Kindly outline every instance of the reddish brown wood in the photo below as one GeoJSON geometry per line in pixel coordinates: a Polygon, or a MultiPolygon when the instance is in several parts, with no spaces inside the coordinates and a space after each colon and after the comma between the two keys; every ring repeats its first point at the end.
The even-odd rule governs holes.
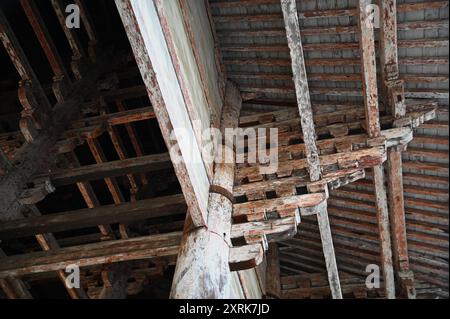
{"type": "MultiPolygon", "coordinates": [[[[359,35],[363,81],[363,93],[366,115],[366,130],[370,138],[378,138],[381,134],[378,103],[378,96],[374,34],[374,25],[372,13],[367,11],[367,1],[363,0],[358,0],[358,19],[359,35]]],[[[382,165],[376,165],[373,169],[375,191],[377,211],[377,217],[379,229],[382,264],[386,296],[389,299],[395,298],[395,286],[393,270],[390,230],[385,183],[385,178],[382,165]]]]}

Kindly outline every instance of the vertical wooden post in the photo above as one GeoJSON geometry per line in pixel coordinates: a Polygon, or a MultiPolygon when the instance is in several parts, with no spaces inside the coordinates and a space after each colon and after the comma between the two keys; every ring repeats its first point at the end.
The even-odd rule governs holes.
{"type": "MultiPolygon", "coordinates": [[[[297,101],[299,109],[301,124],[305,146],[310,179],[313,183],[321,179],[321,174],[319,156],[316,144],[316,136],[306,70],[301,38],[297,8],[295,0],[281,0],[281,4],[290,52],[292,64],[297,101]]],[[[334,299],[341,299],[342,295],[333,244],[331,231],[326,206],[324,205],[317,213],[319,228],[321,235],[323,250],[326,263],[330,287],[334,299]]]]}
{"type": "Polygon", "coordinates": [[[317,217],[319,230],[322,243],[332,243],[327,245],[323,244],[323,251],[325,259],[329,282],[333,298],[342,298],[342,295],[337,265],[335,257],[335,252],[332,237],[330,225],[326,203],[323,204],[319,210],[317,217]]]}
{"type": "Polygon", "coordinates": [[[269,248],[267,252],[266,258],[267,262],[266,269],[266,296],[270,298],[281,298],[281,291],[282,289],[280,279],[279,251],[278,247],[276,243],[272,242],[273,243],[269,243],[269,248]]]}
{"type": "MultiPolygon", "coordinates": [[[[231,245],[230,231],[231,231],[233,205],[232,200],[235,164],[234,160],[230,162],[216,162],[212,190],[209,197],[207,226],[195,228],[188,213],[172,285],[171,298],[178,299],[218,299],[229,298],[230,286],[229,252],[231,245]]],[[[221,127],[222,135],[226,128],[235,129],[238,125],[242,101],[239,90],[234,84],[228,82],[225,97],[221,127]]],[[[225,154],[226,146],[222,146],[222,154],[225,154]]]]}
{"type": "MultiPolygon", "coordinates": [[[[392,226],[391,231],[394,267],[396,271],[396,277],[398,284],[398,293],[400,297],[415,298],[414,279],[414,274],[410,271],[409,262],[404,205],[403,180],[402,171],[402,149],[397,147],[388,149],[388,158],[387,162],[388,176],[388,191],[390,219],[392,226]]],[[[399,74],[397,44],[397,13],[395,0],[379,0],[379,3],[381,15],[380,44],[381,49],[380,53],[381,71],[384,99],[392,114],[395,118],[399,118],[405,115],[406,111],[406,107],[404,93],[404,85],[403,81],[399,80],[399,74]]]]}
{"type": "MultiPolygon", "coordinates": [[[[359,37],[361,61],[361,68],[363,80],[363,95],[365,107],[366,121],[366,129],[368,134],[372,139],[381,136],[381,131],[379,119],[378,94],[376,70],[376,62],[374,32],[374,13],[372,8],[367,0],[358,0],[358,17],[359,37]]],[[[377,218],[380,236],[381,255],[386,297],[390,299],[395,298],[395,285],[393,272],[390,230],[384,172],[381,164],[373,168],[374,183],[377,212],[377,218]]]]}

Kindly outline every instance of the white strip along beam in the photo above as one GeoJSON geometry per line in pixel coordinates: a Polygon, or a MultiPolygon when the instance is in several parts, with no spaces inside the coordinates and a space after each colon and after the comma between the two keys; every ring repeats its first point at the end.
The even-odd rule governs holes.
{"type": "Polygon", "coordinates": [[[210,183],[202,157],[200,148],[196,140],[193,127],[178,79],[155,5],[153,1],[125,0],[116,0],[116,4],[129,39],[138,65],[145,84],[163,136],[167,147],[190,212],[193,223],[196,227],[206,226],[207,211],[210,183]]]}

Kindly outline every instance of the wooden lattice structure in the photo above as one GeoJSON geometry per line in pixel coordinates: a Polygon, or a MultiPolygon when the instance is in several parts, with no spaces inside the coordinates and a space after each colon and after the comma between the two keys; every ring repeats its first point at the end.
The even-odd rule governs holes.
{"type": "Polygon", "coordinates": [[[0,6],[0,59],[5,76],[1,75],[0,146],[0,285],[6,298],[37,298],[62,292],[42,292],[42,288],[58,278],[71,298],[169,297],[174,298],[405,298],[448,297],[448,41],[448,1],[365,1],[267,0],[225,1],[157,0],[73,1],[80,12],[80,28],[67,27],[66,0],[17,0],[0,6]],[[234,154],[232,162],[208,161],[204,150],[214,140],[208,129],[215,128],[225,136],[226,129],[245,132],[236,137],[236,145],[230,148],[225,137],[212,149],[234,154]],[[276,170],[267,170],[269,161],[250,162],[257,154],[248,145],[262,145],[265,153],[276,151],[276,170]],[[365,285],[366,265],[380,265],[382,286],[372,290],[365,285]],[[81,268],[81,288],[67,286],[67,267],[76,265],[81,268]]]}

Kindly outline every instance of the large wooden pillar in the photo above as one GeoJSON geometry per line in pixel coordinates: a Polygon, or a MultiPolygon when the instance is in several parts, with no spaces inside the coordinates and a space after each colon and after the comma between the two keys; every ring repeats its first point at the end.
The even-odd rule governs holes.
{"type": "MultiPolygon", "coordinates": [[[[232,222],[234,173],[236,163],[232,162],[216,162],[213,182],[209,199],[208,210],[208,222],[205,227],[195,228],[189,218],[186,223],[172,286],[171,298],[182,299],[217,299],[230,298],[230,289],[229,285],[230,279],[229,254],[231,245],[231,239],[230,235],[232,222]]],[[[229,82],[226,87],[225,100],[222,117],[221,130],[223,137],[227,128],[233,129],[237,128],[242,104],[242,100],[238,88],[233,84],[229,82]]],[[[222,154],[234,150],[227,150],[224,144],[222,154]]]]}
{"type": "MultiPolygon", "coordinates": [[[[316,143],[316,136],[306,70],[301,38],[297,9],[295,0],[281,0],[281,4],[290,52],[297,102],[299,109],[301,125],[306,152],[309,173],[311,182],[316,182],[321,179],[321,175],[319,155],[316,143]]],[[[336,299],[341,299],[342,295],[332,238],[326,203],[324,205],[320,205],[316,212],[320,231],[323,249],[328,275],[332,297],[336,299]]]]}
{"type": "MultiPolygon", "coordinates": [[[[229,258],[231,243],[230,238],[234,175],[234,163],[216,162],[213,177],[210,170],[213,166],[206,162],[202,151],[202,139],[195,120],[201,120],[200,126],[208,126],[204,121],[208,109],[199,93],[203,91],[201,86],[196,86],[196,59],[189,60],[191,56],[188,35],[180,24],[184,21],[176,18],[182,17],[178,2],[127,0],[115,0],[132,47],[167,147],[186,200],[189,212],[187,216],[171,292],[171,298],[229,298],[229,281],[230,275],[229,258]]],[[[221,127],[223,133],[226,128],[237,128],[242,101],[239,90],[233,84],[227,83],[221,127]]]]}
{"type": "MultiPolygon", "coordinates": [[[[380,137],[381,133],[379,118],[378,91],[377,84],[376,62],[374,34],[374,14],[371,10],[370,2],[363,0],[358,0],[358,20],[362,78],[363,82],[363,96],[365,108],[366,122],[366,130],[370,138],[376,139],[380,137]]],[[[390,299],[395,298],[395,286],[393,270],[389,218],[384,171],[382,165],[378,165],[373,168],[373,175],[377,213],[377,218],[379,229],[381,252],[381,258],[384,280],[386,297],[390,299]]]]}
{"type": "MultiPolygon", "coordinates": [[[[403,185],[402,162],[402,152],[405,148],[397,147],[388,148],[387,171],[388,169],[388,194],[390,213],[392,245],[395,274],[398,290],[398,296],[405,298],[415,298],[414,280],[414,276],[409,266],[409,257],[408,253],[404,201],[403,185]]],[[[379,5],[381,14],[380,43],[381,80],[383,92],[384,101],[388,109],[396,119],[405,116],[406,110],[403,81],[399,79],[398,53],[397,40],[397,19],[396,0],[379,0],[379,5]]]]}

